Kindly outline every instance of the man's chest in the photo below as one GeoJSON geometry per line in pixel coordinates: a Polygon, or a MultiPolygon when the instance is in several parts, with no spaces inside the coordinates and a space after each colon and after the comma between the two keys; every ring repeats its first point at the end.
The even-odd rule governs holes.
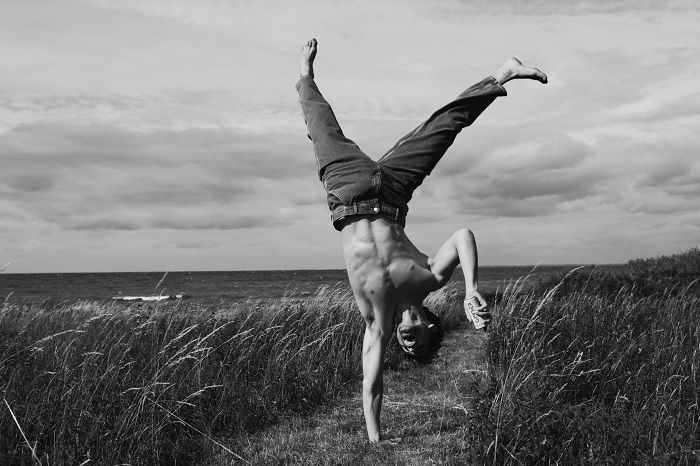
{"type": "Polygon", "coordinates": [[[427,261],[425,257],[414,257],[408,256],[394,259],[387,268],[387,273],[393,287],[400,293],[414,295],[426,294],[432,290],[434,284],[435,278],[431,271],[429,270],[427,261]]]}

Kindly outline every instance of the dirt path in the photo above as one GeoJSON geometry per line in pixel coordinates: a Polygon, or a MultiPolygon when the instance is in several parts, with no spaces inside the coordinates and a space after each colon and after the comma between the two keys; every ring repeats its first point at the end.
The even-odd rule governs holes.
{"type": "MultiPolygon", "coordinates": [[[[485,368],[480,349],[486,335],[481,331],[458,329],[446,335],[439,359],[426,367],[402,362],[385,374],[385,394],[382,415],[382,429],[385,440],[376,445],[370,445],[366,440],[359,381],[352,386],[330,406],[311,416],[290,418],[271,428],[248,437],[231,449],[253,464],[421,464],[471,464],[469,399],[470,387],[475,376],[479,376],[485,368]]],[[[231,455],[223,454],[216,458],[215,464],[236,464],[231,455]]]]}

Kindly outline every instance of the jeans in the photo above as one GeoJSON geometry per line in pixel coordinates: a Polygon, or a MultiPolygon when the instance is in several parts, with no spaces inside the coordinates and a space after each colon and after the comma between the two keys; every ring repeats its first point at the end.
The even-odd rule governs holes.
{"type": "Polygon", "coordinates": [[[402,138],[385,154],[377,161],[372,160],[351,140],[345,137],[329,104],[324,98],[312,78],[302,76],[296,85],[309,138],[312,142],[318,166],[319,177],[325,187],[333,226],[340,231],[344,225],[343,221],[355,215],[381,215],[404,226],[409,202],[414,191],[430,173],[464,127],[471,125],[476,119],[497,97],[506,95],[506,90],[492,77],[488,77],[468,88],[454,100],[436,111],[422,124],[402,138]]]}

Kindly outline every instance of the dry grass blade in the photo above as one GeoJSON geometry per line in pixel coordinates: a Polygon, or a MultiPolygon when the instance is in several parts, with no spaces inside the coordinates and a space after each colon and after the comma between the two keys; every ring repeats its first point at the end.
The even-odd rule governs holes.
{"type": "Polygon", "coordinates": [[[41,465],[42,464],[36,454],[35,449],[31,444],[27,438],[18,421],[15,415],[6,399],[3,400],[9,411],[25,442],[29,448],[32,454],[33,459],[35,460],[37,464],[41,465]]]}
{"type": "Polygon", "coordinates": [[[209,440],[224,450],[228,453],[247,464],[251,464],[245,459],[237,454],[221,443],[212,438],[208,435],[190,424],[166,408],[161,405],[157,402],[149,399],[152,403],[176,419],[184,425],[188,427],[209,440]]]}

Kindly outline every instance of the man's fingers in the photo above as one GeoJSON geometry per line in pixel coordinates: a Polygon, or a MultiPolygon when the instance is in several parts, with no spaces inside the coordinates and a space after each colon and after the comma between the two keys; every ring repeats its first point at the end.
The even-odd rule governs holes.
{"type": "Polygon", "coordinates": [[[485,321],[488,321],[492,320],[492,316],[490,312],[486,311],[477,311],[476,314],[478,316],[485,321]]]}
{"type": "Polygon", "coordinates": [[[479,304],[479,309],[484,309],[486,306],[487,308],[487,303],[485,299],[480,295],[481,294],[477,292],[475,293],[474,294],[474,298],[475,297],[479,304]]]}

